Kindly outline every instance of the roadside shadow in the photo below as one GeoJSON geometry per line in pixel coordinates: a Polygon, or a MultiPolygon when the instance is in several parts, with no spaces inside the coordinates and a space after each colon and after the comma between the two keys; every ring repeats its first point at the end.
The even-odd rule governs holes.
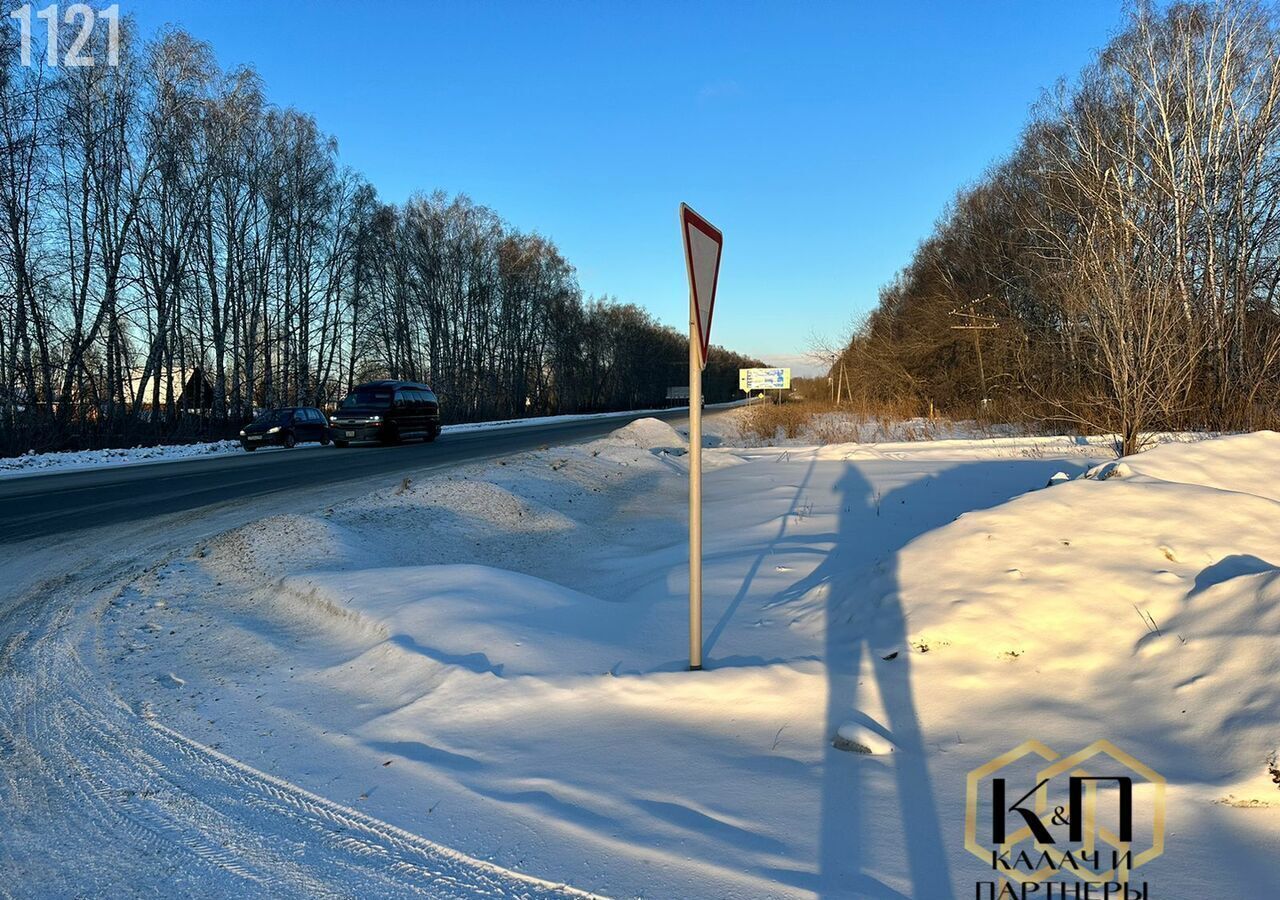
{"type": "MultiPolygon", "coordinates": [[[[780,517],[778,530],[774,537],[757,555],[749,569],[738,591],[708,636],[704,639],[703,650],[703,659],[710,660],[712,651],[727,626],[733,619],[738,609],[749,594],[751,587],[765,560],[769,558],[786,538],[788,525],[793,520],[808,487],[817,464],[817,458],[810,460],[804,476],[796,490],[788,510],[780,517]]],[[[719,660],[714,664],[718,667],[725,665],[725,661],[719,660]]]]}

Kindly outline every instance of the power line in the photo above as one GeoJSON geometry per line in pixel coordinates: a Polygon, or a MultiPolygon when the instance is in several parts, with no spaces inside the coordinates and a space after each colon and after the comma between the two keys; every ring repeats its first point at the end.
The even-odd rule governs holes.
{"type": "Polygon", "coordinates": [[[978,305],[990,299],[990,294],[972,301],[964,306],[952,309],[949,314],[961,323],[950,326],[952,330],[973,331],[974,341],[980,376],[981,399],[984,403],[987,398],[987,386],[980,337],[980,331],[999,329],[1000,322],[993,316],[976,311],[978,305]]]}

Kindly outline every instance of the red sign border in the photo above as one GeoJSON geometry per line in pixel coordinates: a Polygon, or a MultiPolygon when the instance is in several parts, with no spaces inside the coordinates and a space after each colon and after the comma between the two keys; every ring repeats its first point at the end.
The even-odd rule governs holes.
{"type": "Polygon", "coordinates": [[[702,367],[705,368],[709,349],[711,328],[718,285],[719,268],[723,254],[723,233],[685,203],[680,204],[680,217],[682,236],[685,247],[686,265],[690,288],[693,312],[698,329],[702,367]],[[705,330],[702,327],[700,306],[693,266],[692,255],[688,229],[691,225],[717,244],[718,250],[707,321],[705,330]]]}

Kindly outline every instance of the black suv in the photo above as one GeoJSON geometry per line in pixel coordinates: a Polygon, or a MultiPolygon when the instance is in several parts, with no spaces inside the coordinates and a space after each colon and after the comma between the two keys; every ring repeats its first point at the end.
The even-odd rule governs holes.
{"type": "Polygon", "coordinates": [[[318,408],[302,407],[266,409],[240,431],[240,442],[245,451],[254,451],[258,446],[271,445],[291,447],[300,442],[313,441],[328,444],[330,439],[328,423],[323,413],[318,408]]]}
{"type": "Polygon", "coordinates": [[[438,399],[429,386],[415,382],[387,380],[358,385],[346,397],[331,417],[330,434],[335,445],[343,448],[353,441],[377,440],[386,443],[394,443],[404,438],[420,437],[426,441],[434,441],[441,429],[438,399]]]}

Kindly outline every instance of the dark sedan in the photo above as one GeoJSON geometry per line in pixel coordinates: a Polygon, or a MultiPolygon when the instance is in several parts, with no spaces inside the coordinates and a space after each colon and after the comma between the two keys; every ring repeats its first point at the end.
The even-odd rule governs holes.
{"type": "Polygon", "coordinates": [[[330,441],[328,421],[319,409],[308,407],[288,407],[265,410],[240,432],[240,443],[247,452],[264,445],[291,448],[298,443],[314,441],[327,445],[330,441]]]}

